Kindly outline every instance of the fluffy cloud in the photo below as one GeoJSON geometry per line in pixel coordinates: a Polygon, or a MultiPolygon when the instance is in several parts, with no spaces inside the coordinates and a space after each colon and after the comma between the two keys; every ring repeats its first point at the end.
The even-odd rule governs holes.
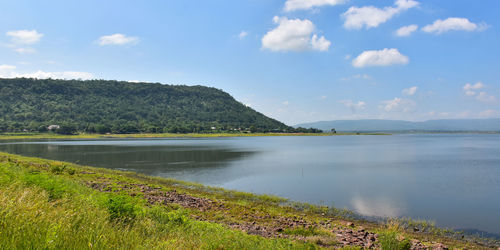
{"type": "Polygon", "coordinates": [[[412,96],[417,92],[418,88],[417,86],[415,86],[405,89],[403,89],[402,92],[403,95],[412,96]]]}
{"type": "Polygon", "coordinates": [[[137,37],[132,37],[117,33],[118,34],[107,35],[109,36],[103,36],[99,38],[99,45],[103,46],[108,45],[120,45],[135,44],[139,42],[139,38],[137,37]]]}
{"type": "Polygon", "coordinates": [[[362,101],[354,102],[351,100],[342,100],[338,102],[341,103],[345,106],[351,109],[351,110],[354,114],[357,110],[362,110],[366,108],[366,103],[362,101]]]}
{"type": "Polygon", "coordinates": [[[10,31],[5,34],[10,37],[11,37],[12,42],[18,44],[34,44],[40,41],[40,40],[43,36],[43,34],[39,33],[35,30],[19,30],[15,31],[10,31]]]}
{"type": "Polygon", "coordinates": [[[396,35],[400,37],[403,37],[411,35],[411,33],[412,33],[418,29],[418,25],[414,25],[414,24],[412,25],[404,26],[400,28],[396,31],[396,35]]]}
{"type": "Polygon", "coordinates": [[[476,90],[478,90],[484,88],[484,84],[482,82],[478,82],[474,84],[472,84],[468,83],[463,86],[463,89],[466,95],[468,96],[472,96],[476,95],[475,89],[476,90]]]}
{"type": "Polygon", "coordinates": [[[484,102],[492,102],[496,101],[496,97],[492,95],[490,95],[485,91],[478,91],[484,88],[485,86],[482,82],[478,82],[474,84],[472,84],[468,83],[463,86],[463,90],[465,95],[469,96],[474,97],[479,101],[484,102]]]}
{"type": "Polygon", "coordinates": [[[439,34],[449,31],[479,31],[483,30],[487,28],[487,24],[478,24],[470,22],[467,18],[460,18],[452,17],[444,20],[438,19],[432,24],[426,26],[421,29],[425,32],[439,34]]]}
{"type": "Polygon", "coordinates": [[[326,40],[324,36],[319,37],[312,33],[316,30],[314,24],[309,20],[293,19],[291,20],[285,17],[279,17],[275,16],[273,19],[274,23],[278,24],[278,27],[266,33],[262,39],[262,48],[268,49],[272,51],[304,51],[308,50],[327,51],[332,42],[326,40]]]}
{"type": "Polygon", "coordinates": [[[9,65],[0,65],[0,78],[20,78],[22,77],[27,78],[48,79],[46,78],[59,79],[81,79],[85,80],[94,78],[93,74],[86,72],[69,71],[59,72],[46,72],[39,70],[35,72],[29,73],[19,73],[15,71],[17,67],[9,65]]]}
{"type": "Polygon", "coordinates": [[[396,15],[406,10],[416,7],[419,3],[413,0],[395,0],[395,7],[386,7],[382,9],[372,6],[356,7],[354,6],[349,8],[342,16],[345,19],[344,26],[347,29],[360,29],[364,27],[369,28],[377,27],[381,24],[386,22],[392,18],[396,15]]]}
{"type": "Polygon", "coordinates": [[[238,36],[239,39],[241,40],[245,38],[247,36],[248,36],[249,33],[246,31],[241,31],[238,36]]]}
{"type": "Polygon", "coordinates": [[[388,49],[386,48],[382,50],[372,50],[363,52],[357,57],[352,61],[352,66],[360,68],[370,66],[387,66],[397,64],[408,64],[410,59],[406,56],[401,54],[396,48],[388,49]]]}
{"type": "Polygon", "coordinates": [[[298,10],[305,10],[317,7],[328,6],[326,5],[332,6],[344,3],[348,0],[286,0],[284,10],[288,12],[298,10]]]}
{"type": "Polygon", "coordinates": [[[414,110],[416,106],[416,104],[414,101],[397,97],[391,100],[382,101],[380,106],[378,107],[388,112],[403,112],[405,113],[410,112],[414,110]]]}

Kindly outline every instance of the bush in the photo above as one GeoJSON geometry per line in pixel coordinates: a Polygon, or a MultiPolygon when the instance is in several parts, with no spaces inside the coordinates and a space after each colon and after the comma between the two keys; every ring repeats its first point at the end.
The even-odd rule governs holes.
{"type": "Polygon", "coordinates": [[[77,133],[77,129],[74,125],[68,124],[63,124],[62,126],[61,124],[59,128],[55,130],[55,133],[59,134],[68,135],[72,135],[77,133]]]}
{"type": "Polygon", "coordinates": [[[124,195],[110,195],[106,206],[109,212],[110,220],[114,221],[118,221],[126,223],[134,222],[133,221],[137,216],[140,210],[133,199],[131,197],[124,195]]]}
{"type": "Polygon", "coordinates": [[[394,232],[390,232],[382,234],[379,239],[381,244],[382,250],[410,250],[411,248],[411,244],[409,240],[405,239],[401,241],[398,240],[397,236],[398,236],[397,232],[393,231],[394,232]]]}
{"type": "Polygon", "coordinates": [[[147,216],[158,223],[160,224],[159,228],[165,230],[174,226],[181,226],[187,224],[189,221],[189,213],[186,211],[188,210],[180,209],[170,211],[166,208],[157,206],[151,208],[148,212],[147,216]]]}
{"type": "Polygon", "coordinates": [[[67,167],[64,165],[61,166],[57,165],[53,165],[50,167],[50,171],[55,174],[57,175],[58,174],[62,174],[64,170],[67,167]]]}

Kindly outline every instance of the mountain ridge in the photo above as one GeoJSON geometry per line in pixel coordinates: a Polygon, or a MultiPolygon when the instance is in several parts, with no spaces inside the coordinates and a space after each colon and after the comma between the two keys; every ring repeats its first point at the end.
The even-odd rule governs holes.
{"type": "Polygon", "coordinates": [[[257,132],[289,132],[295,129],[274,119],[268,117],[239,102],[226,92],[212,87],[199,86],[173,85],[154,83],[137,83],[108,80],[69,80],[18,78],[0,79],[0,132],[45,131],[49,125],[59,125],[69,128],[70,132],[107,133],[159,133],[163,132],[176,133],[188,133],[197,132],[251,130],[257,132]]]}
{"type": "Polygon", "coordinates": [[[294,127],[315,127],[327,131],[334,129],[337,131],[354,132],[358,131],[367,132],[386,132],[407,131],[450,132],[469,131],[492,132],[500,132],[500,118],[489,118],[487,119],[442,119],[430,120],[418,122],[399,120],[368,119],[356,120],[343,120],[321,121],[294,125],[294,127]]]}

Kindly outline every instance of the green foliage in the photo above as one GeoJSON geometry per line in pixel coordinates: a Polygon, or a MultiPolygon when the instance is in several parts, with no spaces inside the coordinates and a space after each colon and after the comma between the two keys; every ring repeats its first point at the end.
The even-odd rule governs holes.
{"type": "Polygon", "coordinates": [[[50,167],[50,171],[55,174],[62,174],[66,167],[66,165],[61,165],[63,166],[57,165],[53,165],[50,167]]]}
{"type": "Polygon", "coordinates": [[[77,133],[77,129],[75,125],[69,124],[61,124],[59,128],[54,131],[55,133],[65,135],[70,135],[75,134],[77,133]]]}
{"type": "Polygon", "coordinates": [[[22,78],[0,80],[0,132],[46,132],[49,125],[57,125],[61,127],[50,131],[61,134],[73,134],[77,132],[106,134],[105,133],[123,134],[136,133],[196,133],[205,132],[214,133],[225,132],[238,133],[251,130],[253,132],[312,132],[306,129],[295,129],[273,119],[269,118],[237,101],[228,94],[218,89],[200,86],[167,85],[156,83],[135,83],[115,81],[93,80],[86,81],[46,79],[42,80],[22,78]]]}
{"type": "Polygon", "coordinates": [[[134,222],[133,221],[137,216],[140,212],[140,207],[137,205],[135,200],[129,196],[112,194],[110,195],[106,204],[107,209],[109,213],[109,218],[114,221],[118,221],[126,223],[134,222]]]}
{"type": "Polygon", "coordinates": [[[172,211],[168,211],[165,207],[155,206],[148,210],[147,216],[149,217],[160,224],[164,226],[175,225],[175,226],[179,226],[187,224],[189,221],[189,214],[187,210],[181,209],[177,209],[172,211]]]}
{"type": "Polygon", "coordinates": [[[63,181],[59,179],[51,178],[48,174],[33,171],[27,173],[23,175],[23,181],[29,185],[37,186],[45,190],[49,194],[48,198],[52,200],[62,198],[64,194],[68,192],[67,188],[68,188],[67,184],[63,181]]]}
{"type": "Polygon", "coordinates": [[[398,233],[395,231],[389,231],[381,234],[379,238],[382,250],[410,250],[411,248],[411,243],[408,239],[398,240],[398,233]]]}

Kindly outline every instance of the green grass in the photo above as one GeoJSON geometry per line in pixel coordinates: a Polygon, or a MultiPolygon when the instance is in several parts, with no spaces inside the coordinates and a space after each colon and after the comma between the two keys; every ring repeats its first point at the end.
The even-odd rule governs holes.
{"type": "Polygon", "coordinates": [[[411,244],[409,240],[407,239],[398,239],[398,232],[396,231],[389,231],[381,234],[380,239],[381,249],[384,250],[410,250],[411,248],[411,244]]]}
{"type": "Polygon", "coordinates": [[[64,178],[49,172],[41,172],[14,162],[0,162],[0,249],[85,249],[89,248],[106,249],[187,248],[203,248],[207,249],[224,248],[268,249],[273,248],[310,248],[311,246],[282,239],[266,239],[261,237],[248,235],[240,231],[228,229],[215,223],[192,220],[189,216],[189,211],[181,208],[173,209],[162,206],[147,206],[143,200],[118,193],[101,193],[64,178]]]}

